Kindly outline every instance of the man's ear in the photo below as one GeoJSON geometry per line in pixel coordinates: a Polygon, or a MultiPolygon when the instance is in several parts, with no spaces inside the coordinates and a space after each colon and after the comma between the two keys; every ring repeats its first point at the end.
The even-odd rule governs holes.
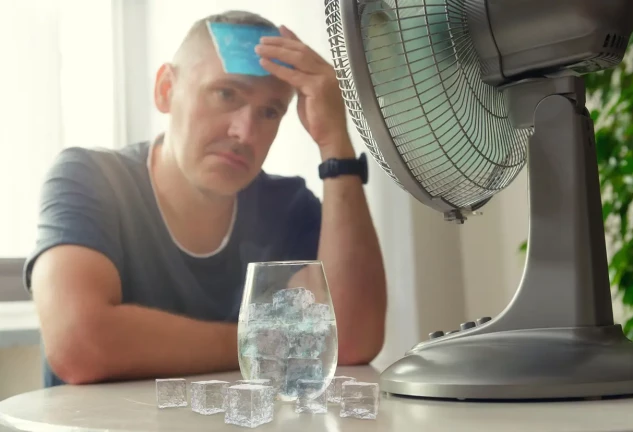
{"type": "Polygon", "coordinates": [[[170,112],[172,92],[175,78],[173,68],[170,64],[164,63],[159,69],[156,76],[154,91],[154,99],[156,107],[161,113],[165,114],[170,112]]]}

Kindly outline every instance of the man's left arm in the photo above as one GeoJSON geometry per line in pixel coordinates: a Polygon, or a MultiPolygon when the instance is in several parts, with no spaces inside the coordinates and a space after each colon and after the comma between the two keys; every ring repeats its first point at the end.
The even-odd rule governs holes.
{"type": "MultiPolygon", "coordinates": [[[[361,178],[353,175],[343,175],[338,177],[324,179],[324,189],[318,257],[323,263],[331,293],[337,321],[340,364],[356,364],[369,362],[377,355],[383,345],[386,307],[386,284],[381,252],[364,193],[361,178]]],[[[255,51],[262,57],[261,65],[273,75],[293,86],[297,91],[297,111],[300,120],[319,148],[322,160],[333,158],[345,159],[354,157],[355,153],[347,131],[346,110],[333,67],[285,27],[280,27],[282,37],[264,37],[255,51]],[[274,58],[293,67],[291,68],[275,63],[274,58]]]]}
{"type": "MultiPolygon", "coordinates": [[[[381,251],[364,192],[361,177],[354,175],[343,175],[337,177],[324,179],[323,190],[322,221],[319,244],[318,257],[323,263],[326,273],[336,314],[339,342],[339,364],[349,364],[368,363],[378,354],[383,346],[386,308],[386,281],[381,251]]],[[[331,143],[332,147],[321,148],[322,161],[332,158],[344,159],[355,157],[354,150],[348,139],[338,143],[331,143]]]]}

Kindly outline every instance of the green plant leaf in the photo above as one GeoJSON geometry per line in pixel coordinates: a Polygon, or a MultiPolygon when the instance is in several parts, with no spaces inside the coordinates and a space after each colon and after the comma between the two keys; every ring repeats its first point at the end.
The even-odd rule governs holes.
{"type": "Polygon", "coordinates": [[[613,210],[613,203],[609,201],[605,201],[603,204],[602,208],[603,222],[606,221],[606,220],[613,210]]]}
{"type": "Polygon", "coordinates": [[[611,266],[615,268],[619,268],[623,266],[623,264],[627,262],[626,252],[624,249],[620,249],[615,253],[611,259],[610,266],[611,266]]]}
{"type": "Polygon", "coordinates": [[[622,289],[624,292],[622,299],[623,304],[628,305],[633,305],[633,271],[629,270],[623,274],[620,280],[620,284],[623,288],[622,289]]]}
{"type": "Polygon", "coordinates": [[[633,316],[626,321],[624,326],[623,329],[624,334],[626,335],[628,339],[633,340],[633,316]]]}
{"type": "Polygon", "coordinates": [[[625,238],[628,232],[628,228],[629,222],[628,213],[631,203],[633,199],[630,195],[625,198],[625,201],[621,205],[618,211],[618,215],[620,219],[620,237],[625,238]]]}

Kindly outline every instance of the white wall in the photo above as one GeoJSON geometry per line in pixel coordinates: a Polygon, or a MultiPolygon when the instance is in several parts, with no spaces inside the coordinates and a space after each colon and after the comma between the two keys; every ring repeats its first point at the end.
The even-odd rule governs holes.
{"type": "Polygon", "coordinates": [[[21,346],[17,347],[7,348],[0,349],[0,401],[11,396],[25,392],[36,390],[42,387],[41,359],[39,346],[21,346]]]}
{"type": "Polygon", "coordinates": [[[119,28],[123,34],[122,60],[124,79],[123,90],[125,94],[124,100],[120,107],[125,117],[126,134],[125,140],[122,144],[139,142],[151,139],[153,102],[152,98],[154,77],[148,60],[148,15],[147,0],[119,0],[123,2],[119,18],[121,24],[119,28]]]}
{"type": "Polygon", "coordinates": [[[379,368],[384,368],[402,356],[405,351],[427,337],[428,333],[438,329],[451,329],[463,322],[465,317],[458,227],[444,222],[441,215],[424,206],[398,187],[373,161],[371,165],[372,184],[368,191],[368,200],[381,245],[388,281],[388,305],[385,343],[383,350],[375,360],[374,365],[379,368]]]}
{"type": "Polygon", "coordinates": [[[528,226],[527,173],[525,169],[507,189],[498,194],[482,209],[483,215],[471,218],[461,227],[460,234],[463,278],[467,318],[471,320],[481,316],[494,316],[502,311],[515,293],[522,276],[525,259],[518,249],[522,241],[527,239],[528,226]]]}

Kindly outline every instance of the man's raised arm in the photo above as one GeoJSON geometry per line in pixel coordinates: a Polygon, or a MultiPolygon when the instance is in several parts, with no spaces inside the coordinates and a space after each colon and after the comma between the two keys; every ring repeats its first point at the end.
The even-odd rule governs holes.
{"type": "MultiPolygon", "coordinates": [[[[385,275],[380,247],[370,214],[360,177],[356,176],[341,176],[324,179],[324,189],[321,232],[318,256],[325,268],[336,314],[339,339],[339,364],[368,363],[378,354],[383,345],[386,308],[386,286],[385,275]]],[[[352,145],[344,140],[339,145],[321,149],[323,161],[330,158],[350,158],[355,156],[352,145]]]]}
{"type": "MultiPolygon", "coordinates": [[[[361,178],[354,176],[341,176],[324,180],[324,193],[319,251],[317,256],[323,261],[329,284],[336,315],[339,339],[339,364],[367,363],[377,355],[383,345],[386,308],[386,280],[380,248],[364,194],[361,178]]],[[[264,37],[256,50],[263,57],[262,66],[274,75],[296,88],[298,93],[297,108],[300,120],[318,146],[323,160],[331,158],[353,158],[354,152],[347,130],[345,106],[341,94],[335,72],[331,65],[305,44],[289,29],[281,26],[282,37],[264,37]],[[293,69],[274,63],[274,59],[292,65],[293,69]]]]}

